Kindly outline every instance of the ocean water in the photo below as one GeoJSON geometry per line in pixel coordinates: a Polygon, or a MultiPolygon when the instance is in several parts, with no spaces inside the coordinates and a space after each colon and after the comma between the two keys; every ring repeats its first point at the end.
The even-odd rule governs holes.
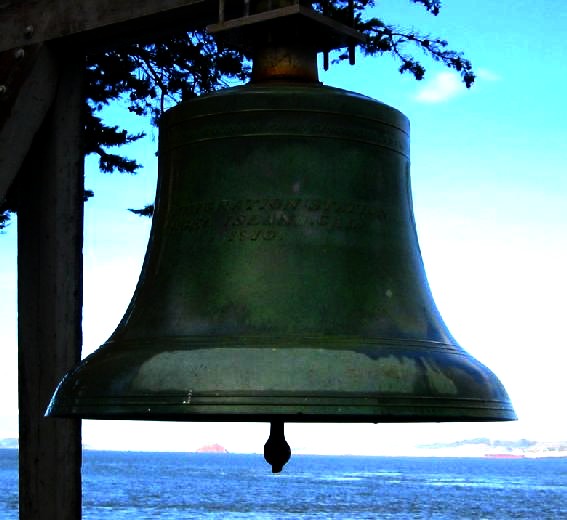
{"type": "MultiPolygon", "coordinates": [[[[83,476],[83,516],[84,520],[205,519],[231,520],[242,519],[281,520],[380,519],[531,519],[567,519],[567,459],[479,459],[350,457],[294,455],[281,474],[274,476],[260,455],[112,452],[86,451],[84,455],[83,476]]],[[[17,520],[17,450],[0,450],[0,519],[17,520]]]]}

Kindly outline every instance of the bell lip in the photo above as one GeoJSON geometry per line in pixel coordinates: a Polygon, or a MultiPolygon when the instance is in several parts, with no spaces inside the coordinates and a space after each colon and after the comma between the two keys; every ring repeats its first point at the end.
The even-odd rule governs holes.
{"type": "Polygon", "coordinates": [[[112,415],[92,413],[58,413],[48,410],[44,416],[52,418],[58,418],[113,421],[125,420],[183,422],[271,422],[276,420],[288,423],[365,424],[400,424],[453,423],[508,422],[517,421],[517,417],[513,410],[499,416],[480,417],[462,416],[434,416],[425,418],[418,416],[408,416],[404,418],[397,416],[345,415],[324,414],[320,415],[306,414],[276,414],[272,413],[254,414],[234,413],[228,414],[193,414],[189,415],[159,414],[154,415],[133,413],[112,415]]]}
{"type": "Polygon", "coordinates": [[[56,391],[46,412],[47,417],[60,417],[109,420],[130,420],[196,422],[270,422],[275,419],[286,422],[309,423],[424,423],[447,422],[490,422],[515,421],[517,417],[509,400],[488,400],[469,398],[422,397],[371,395],[296,395],[193,395],[188,403],[187,396],[175,395],[144,396],[113,398],[65,398],[56,391]]]}

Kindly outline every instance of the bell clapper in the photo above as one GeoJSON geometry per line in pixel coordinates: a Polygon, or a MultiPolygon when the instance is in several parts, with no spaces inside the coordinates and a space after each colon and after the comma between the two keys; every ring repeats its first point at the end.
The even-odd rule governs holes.
{"type": "Polygon", "coordinates": [[[264,447],[264,458],[272,467],[272,473],[279,473],[282,471],[283,467],[289,460],[291,456],[291,449],[285,438],[284,431],[284,421],[272,421],[270,424],[270,435],[264,447]]]}

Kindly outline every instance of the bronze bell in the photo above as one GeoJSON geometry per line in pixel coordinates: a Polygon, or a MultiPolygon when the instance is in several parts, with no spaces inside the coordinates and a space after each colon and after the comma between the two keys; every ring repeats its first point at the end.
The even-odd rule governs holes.
{"type": "MultiPolygon", "coordinates": [[[[409,123],[401,112],[365,96],[314,83],[279,79],[219,91],[181,104],[166,113],[161,123],[159,152],[160,164],[156,210],[148,249],[138,287],[121,323],[109,340],[63,379],[50,403],[48,415],[90,418],[194,421],[343,422],[415,422],[515,420],[515,415],[504,388],[492,372],[465,352],[450,335],[432,299],[420,254],[412,209],[409,170],[409,123]]],[[[270,76],[264,65],[254,65],[261,77],[270,76]]]]}

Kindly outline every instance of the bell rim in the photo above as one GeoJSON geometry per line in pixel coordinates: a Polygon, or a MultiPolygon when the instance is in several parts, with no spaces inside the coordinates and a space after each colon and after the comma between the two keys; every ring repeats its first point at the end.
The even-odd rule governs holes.
{"type": "Polygon", "coordinates": [[[285,422],[304,423],[407,423],[515,421],[517,417],[510,403],[497,400],[488,401],[483,399],[425,397],[353,395],[297,396],[268,394],[260,396],[230,395],[218,393],[214,395],[193,394],[189,402],[184,394],[161,396],[152,395],[105,398],[98,397],[71,399],[55,397],[45,415],[53,417],[78,417],[86,419],[174,421],[182,422],[270,422],[276,418],[285,422]],[[311,411],[305,412],[307,406],[311,411]]]}

